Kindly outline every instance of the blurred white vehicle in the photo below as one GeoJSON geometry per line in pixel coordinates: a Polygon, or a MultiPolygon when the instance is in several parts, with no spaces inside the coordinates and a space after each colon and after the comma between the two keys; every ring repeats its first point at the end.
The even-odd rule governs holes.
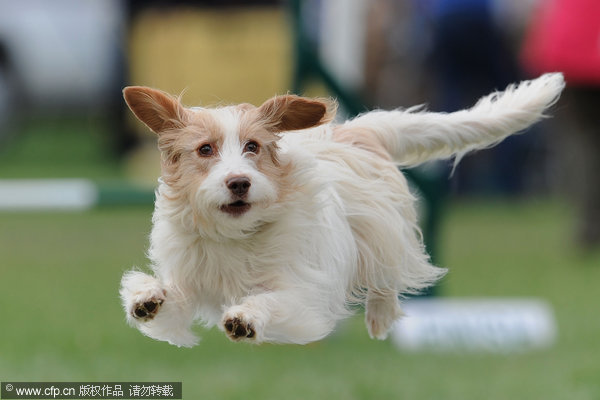
{"type": "Polygon", "coordinates": [[[11,107],[16,99],[29,110],[41,111],[71,108],[77,109],[104,106],[114,100],[114,94],[122,75],[124,20],[124,3],[118,0],[0,0],[0,121],[13,111],[11,107]]]}

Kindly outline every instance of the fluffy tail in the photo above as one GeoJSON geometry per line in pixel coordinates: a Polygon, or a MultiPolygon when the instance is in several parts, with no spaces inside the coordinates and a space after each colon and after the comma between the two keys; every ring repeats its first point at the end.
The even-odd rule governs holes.
{"type": "Polygon", "coordinates": [[[438,113],[426,112],[421,106],[406,110],[386,111],[375,111],[364,114],[344,124],[344,128],[352,131],[356,129],[373,132],[379,141],[397,163],[402,166],[413,166],[434,159],[449,158],[455,155],[457,161],[469,151],[493,146],[512,134],[522,131],[544,117],[544,111],[557,101],[565,85],[562,73],[550,73],[530,81],[524,81],[517,85],[511,85],[503,92],[497,92],[482,98],[472,108],[451,113],[438,113]]]}

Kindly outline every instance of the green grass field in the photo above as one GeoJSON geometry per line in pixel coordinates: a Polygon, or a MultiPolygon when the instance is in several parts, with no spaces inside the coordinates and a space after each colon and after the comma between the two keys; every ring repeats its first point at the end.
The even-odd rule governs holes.
{"type": "Polygon", "coordinates": [[[600,399],[600,321],[597,310],[597,297],[600,280],[600,254],[583,256],[569,246],[570,211],[555,203],[530,201],[525,203],[475,202],[450,206],[444,225],[442,240],[442,264],[451,269],[440,290],[445,296],[532,296],[545,298],[553,305],[559,326],[558,343],[551,349],[514,355],[405,353],[395,349],[391,342],[372,341],[368,337],[360,314],[339,326],[335,334],[321,342],[305,346],[250,345],[230,343],[218,330],[197,329],[203,340],[194,349],[182,349],[146,338],[125,324],[117,293],[121,273],[133,265],[144,266],[151,208],[105,208],[83,213],[0,213],[0,379],[4,381],[183,381],[184,399],[570,399],[600,399]]]}

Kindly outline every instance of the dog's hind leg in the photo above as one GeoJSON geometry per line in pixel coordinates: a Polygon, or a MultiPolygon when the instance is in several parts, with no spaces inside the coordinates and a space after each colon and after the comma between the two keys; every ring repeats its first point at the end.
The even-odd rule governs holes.
{"type": "Polygon", "coordinates": [[[387,338],[388,333],[393,323],[404,315],[400,307],[397,293],[392,291],[386,292],[377,292],[370,289],[367,294],[366,304],[365,321],[369,335],[373,339],[383,340],[387,338]]]}

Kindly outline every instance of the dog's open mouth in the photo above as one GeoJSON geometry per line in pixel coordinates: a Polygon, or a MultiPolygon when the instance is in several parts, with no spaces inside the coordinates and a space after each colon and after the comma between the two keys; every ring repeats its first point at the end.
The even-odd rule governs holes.
{"type": "Polygon", "coordinates": [[[248,211],[251,207],[251,204],[245,202],[241,200],[238,200],[238,201],[228,204],[221,206],[221,211],[222,211],[229,214],[233,216],[239,216],[243,214],[248,211]]]}

